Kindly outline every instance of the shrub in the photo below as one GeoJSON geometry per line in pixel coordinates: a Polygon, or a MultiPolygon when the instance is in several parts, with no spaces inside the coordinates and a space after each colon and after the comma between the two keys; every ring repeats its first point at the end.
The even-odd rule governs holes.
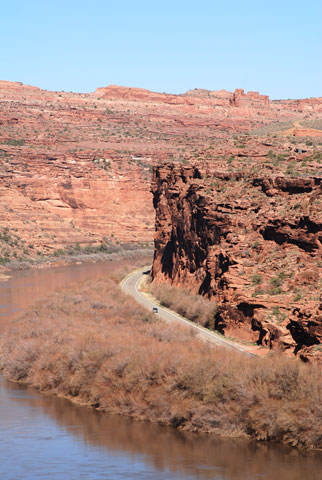
{"type": "Polygon", "coordinates": [[[191,292],[166,284],[159,284],[151,283],[151,290],[154,296],[160,301],[161,305],[174,310],[181,315],[206,327],[214,328],[215,317],[217,310],[217,305],[214,303],[199,295],[192,295],[191,292]]]}
{"type": "Polygon", "coordinates": [[[235,436],[250,436],[260,440],[270,440],[306,448],[322,448],[321,426],[322,404],[322,369],[274,354],[268,358],[253,358],[199,341],[190,329],[162,322],[122,292],[111,279],[103,279],[66,287],[34,305],[20,319],[16,319],[0,338],[0,367],[5,376],[37,388],[43,392],[52,393],[113,413],[124,414],[188,430],[235,436]]]}
{"type": "Polygon", "coordinates": [[[25,144],[25,140],[23,139],[9,139],[6,143],[7,145],[16,146],[24,146],[25,144]]]}
{"type": "Polygon", "coordinates": [[[262,278],[260,274],[254,274],[252,277],[252,285],[256,286],[262,283],[262,278]]]}
{"type": "Polygon", "coordinates": [[[282,285],[286,275],[284,271],[281,271],[276,277],[272,277],[270,281],[271,288],[270,293],[273,295],[275,295],[283,293],[281,286],[282,285]]]}

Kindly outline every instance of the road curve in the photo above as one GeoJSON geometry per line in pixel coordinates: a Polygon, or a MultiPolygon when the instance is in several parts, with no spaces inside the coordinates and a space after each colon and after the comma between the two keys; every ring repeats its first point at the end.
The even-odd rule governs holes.
{"type": "Polygon", "coordinates": [[[255,355],[247,351],[239,345],[220,337],[215,333],[187,319],[168,309],[161,306],[157,303],[155,303],[139,291],[138,285],[145,273],[149,272],[150,267],[146,267],[134,272],[125,278],[121,283],[122,290],[133,297],[137,302],[141,304],[151,312],[153,307],[157,307],[158,311],[157,315],[164,320],[168,322],[178,322],[182,324],[187,325],[191,328],[197,330],[197,336],[202,339],[214,344],[231,349],[237,350],[249,356],[255,357],[255,355]]]}

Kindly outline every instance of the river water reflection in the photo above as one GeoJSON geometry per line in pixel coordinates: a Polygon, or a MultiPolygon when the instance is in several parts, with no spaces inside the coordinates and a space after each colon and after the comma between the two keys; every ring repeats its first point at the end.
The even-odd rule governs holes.
{"type": "Polygon", "coordinates": [[[7,281],[0,282],[0,328],[21,311],[34,302],[40,299],[56,289],[70,283],[84,281],[90,279],[94,279],[113,272],[127,265],[130,261],[125,259],[112,261],[93,263],[77,264],[65,266],[40,269],[30,269],[11,272],[10,277],[7,281]]]}
{"type": "MultiPolygon", "coordinates": [[[[172,429],[130,419],[96,412],[84,407],[76,406],[65,400],[41,395],[33,390],[6,381],[0,376],[0,478],[7,480],[23,480],[126,479],[184,480],[197,479],[236,480],[321,480],[322,455],[305,455],[286,448],[240,440],[227,440],[200,435],[186,434],[172,429]]],[[[15,312],[57,287],[71,281],[97,277],[117,267],[110,262],[105,264],[70,266],[56,269],[17,273],[5,284],[1,284],[2,317],[15,316],[15,312]]]]}

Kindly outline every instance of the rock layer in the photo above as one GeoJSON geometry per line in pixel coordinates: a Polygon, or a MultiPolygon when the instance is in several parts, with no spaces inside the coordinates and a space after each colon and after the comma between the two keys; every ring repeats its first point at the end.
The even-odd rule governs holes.
{"type": "Polygon", "coordinates": [[[298,355],[305,359],[321,360],[322,350],[322,208],[322,176],[310,176],[306,178],[278,175],[267,175],[264,169],[262,176],[249,175],[247,171],[241,172],[223,172],[218,169],[195,166],[180,167],[173,165],[155,167],[152,185],[156,214],[155,253],[152,272],[154,281],[167,281],[206,296],[218,303],[218,311],[213,326],[222,333],[272,348],[279,348],[298,355]]]}
{"type": "MultiPolygon", "coordinates": [[[[113,86],[101,88],[89,94],[46,91],[19,83],[0,81],[0,236],[6,228],[39,253],[48,253],[70,244],[88,245],[106,239],[115,242],[150,242],[153,238],[153,212],[150,182],[153,165],[173,161],[179,164],[189,164],[192,158],[209,159],[219,167],[226,164],[231,156],[247,161],[247,157],[258,158],[270,149],[276,154],[293,153],[295,145],[310,155],[316,146],[318,137],[295,137],[303,127],[307,135],[322,131],[319,127],[322,115],[322,99],[309,99],[301,101],[271,101],[255,92],[193,90],[182,95],[157,93],[142,89],[113,86]],[[281,134],[286,131],[290,131],[287,137],[281,134]]],[[[11,252],[13,256],[18,254],[11,244],[0,239],[0,258],[11,252]]]]}

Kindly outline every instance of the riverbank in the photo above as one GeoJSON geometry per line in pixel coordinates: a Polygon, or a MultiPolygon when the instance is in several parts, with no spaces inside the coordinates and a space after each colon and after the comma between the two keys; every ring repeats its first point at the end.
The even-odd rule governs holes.
{"type": "Polygon", "coordinates": [[[144,256],[145,257],[149,256],[153,257],[153,249],[149,247],[142,248],[135,245],[129,245],[125,248],[116,246],[107,250],[98,248],[96,249],[85,249],[79,250],[74,248],[70,250],[62,251],[56,255],[27,258],[23,260],[15,260],[9,261],[4,264],[0,265],[0,282],[2,277],[6,280],[7,274],[11,271],[30,269],[35,269],[50,268],[76,264],[85,263],[93,263],[118,260],[121,259],[133,259],[144,256]]]}
{"type": "Polygon", "coordinates": [[[260,440],[270,440],[307,449],[321,449],[321,406],[322,392],[321,371],[313,366],[305,365],[297,361],[275,356],[265,359],[249,358],[221,349],[215,349],[197,339],[189,329],[164,324],[121,291],[115,280],[106,278],[63,288],[28,309],[24,315],[12,323],[0,341],[0,368],[7,378],[32,386],[44,393],[58,395],[100,410],[173,426],[185,430],[235,437],[251,437],[260,440]]]}
{"type": "Polygon", "coordinates": [[[0,374],[0,422],[1,426],[0,447],[0,478],[11,480],[23,479],[28,480],[70,480],[106,478],[107,472],[109,478],[140,480],[208,480],[220,477],[226,480],[284,480],[296,479],[319,480],[322,467],[322,454],[309,452],[301,452],[278,445],[263,443],[241,439],[225,439],[221,437],[209,435],[193,434],[162,426],[149,422],[139,422],[125,416],[108,414],[74,404],[57,396],[43,395],[32,389],[16,383],[5,381],[0,374]]]}

